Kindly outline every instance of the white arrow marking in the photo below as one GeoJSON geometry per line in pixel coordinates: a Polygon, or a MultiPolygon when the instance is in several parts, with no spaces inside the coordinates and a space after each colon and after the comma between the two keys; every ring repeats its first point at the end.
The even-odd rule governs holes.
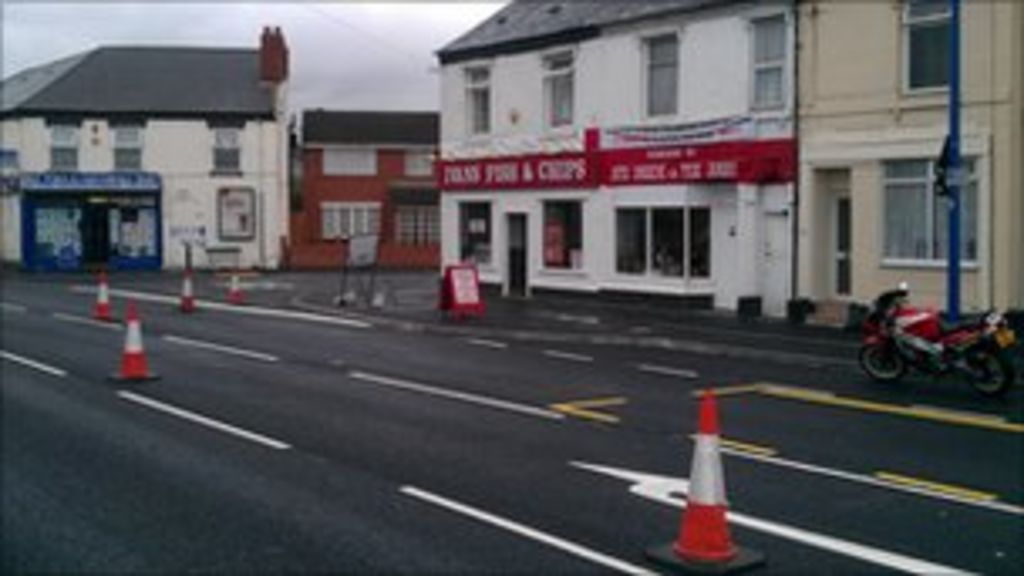
{"type": "MultiPolygon", "coordinates": [[[[794,527],[730,511],[726,514],[730,523],[871,563],[904,572],[923,575],[946,574],[971,574],[959,569],[856,543],[794,527]]],[[[681,508],[686,506],[685,495],[688,488],[687,480],[580,462],[570,462],[571,466],[626,481],[631,483],[629,491],[634,494],[663,504],[681,508]]]]}

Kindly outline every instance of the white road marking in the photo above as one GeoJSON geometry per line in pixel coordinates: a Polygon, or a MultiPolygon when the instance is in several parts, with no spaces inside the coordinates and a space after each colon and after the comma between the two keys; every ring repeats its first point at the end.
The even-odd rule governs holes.
{"type": "Polygon", "coordinates": [[[260,352],[199,340],[172,335],[164,335],[163,339],[169,342],[202,349],[220,352],[246,358],[258,360],[266,362],[278,362],[279,358],[272,355],[260,352]]]}
{"type": "Polygon", "coordinates": [[[279,450],[289,450],[291,446],[275,439],[253,432],[248,431],[202,415],[169,405],[159,401],[122,390],[117,395],[126,400],[181,418],[263,445],[267,447],[279,450]]]}
{"type": "Polygon", "coordinates": [[[643,567],[635,565],[550,534],[519,523],[411,486],[402,486],[399,491],[406,495],[482,522],[549,546],[601,566],[627,574],[641,574],[648,575],[654,573],[643,567]]]}
{"type": "Polygon", "coordinates": [[[577,362],[593,362],[594,358],[590,356],[581,354],[549,349],[546,349],[541,352],[546,356],[553,358],[577,362]]]}
{"type": "Polygon", "coordinates": [[[27,307],[23,305],[6,302],[0,302],[0,310],[7,312],[22,313],[27,312],[27,307]]]}
{"type": "Polygon", "coordinates": [[[508,344],[503,342],[485,339],[474,338],[470,338],[465,341],[469,344],[484,347],[495,349],[508,349],[508,344]]]}
{"type": "Polygon", "coordinates": [[[560,321],[578,323],[588,325],[596,325],[600,324],[600,320],[597,316],[581,315],[573,315],[560,313],[555,315],[555,319],[560,321]]]}
{"type": "Polygon", "coordinates": [[[651,364],[637,364],[637,369],[643,372],[690,379],[696,379],[699,375],[696,371],[651,364]]]}
{"type": "Polygon", "coordinates": [[[1003,502],[978,500],[967,498],[950,493],[937,492],[910,485],[891,483],[873,476],[859,474],[796,461],[778,457],[737,450],[722,446],[720,452],[731,456],[804,472],[906,493],[909,493],[981,508],[1018,515],[1024,515],[1024,507],[1017,506],[1003,502]]]}
{"type": "MultiPolygon", "coordinates": [[[[348,318],[322,315],[305,312],[247,305],[239,306],[206,300],[196,300],[196,307],[200,309],[213,310],[246,315],[285,319],[362,329],[371,328],[371,323],[348,318]]],[[[109,294],[118,296],[132,298],[136,300],[175,305],[179,303],[181,297],[164,295],[138,291],[118,289],[111,289],[109,294]]],[[[84,286],[74,286],[71,291],[83,293],[95,293],[95,288],[84,286]]]]}
{"type": "Polygon", "coordinates": [[[66,371],[47,364],[18,355],[4,350],[0,350],[0,358],[52,375],[58,377],[67,377],[66,371]]]}
{"type": "Polygon", "coordinates": [[[564,414],[532,406],[484,396],[431,386],[406,380],[356,371],[350,371],[349,376],[354,379],[399,389],[427,394],[527,415],[556,420],[565,419],[564,414]]]}
{"type": "Polygon", "coordinates": [[[73,315],[57,312],[51,314],[53,318],[60,321],[84,325],[118,331],[123,331],[125,326],[120,323],[116,322],[105,322],[82,316],[73,315]]]}
{"type": "MultiPolygon", "coordinates": [[[[955,575],[972,574],[959,569],[829,536],[803,529],[757,518],[729,510],[727,517],[730,523],[877,565],[907,573],[932,576],[936,574],[955,575]]],[[[631,482],[629,491],[635,495],[674,507],[682,508],[686,506],[685,496],[689,486],[687,480],[580,462],[570,462],[571,466],[631,482]]]]}

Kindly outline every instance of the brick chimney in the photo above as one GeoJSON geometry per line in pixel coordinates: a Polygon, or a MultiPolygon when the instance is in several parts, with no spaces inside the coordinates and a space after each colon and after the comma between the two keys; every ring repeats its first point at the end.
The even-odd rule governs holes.
{"type": "Polygon", "coordinates": [[[282,33],[279,27],[265,27],[262,32],[260,42],[260,81],[277,84],[283,81],[288,77],[288,50],[282,33]]]}

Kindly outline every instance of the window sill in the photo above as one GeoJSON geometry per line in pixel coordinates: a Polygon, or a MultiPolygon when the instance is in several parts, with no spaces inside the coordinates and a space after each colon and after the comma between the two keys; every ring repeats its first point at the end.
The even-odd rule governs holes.
{"type": "Polygon", "coordinates": [[[540,275],[552,277],[579,278],[586,278],[588,275],[586,271],[582,268],[566,268],[542,267],[539,271],[540,275]]]}
{"type": "MultiPolygon", "coordinates": [[[[944,270],[948,267],[946,261],[942,260],[892,259],[882,259],[881,267],[892,269],[912,269],[935,270],[944,270]]],[[[961,269],[971,271],[975,271],[979,269],[979,264],[975,261],[961,261],[961,269]]]]}

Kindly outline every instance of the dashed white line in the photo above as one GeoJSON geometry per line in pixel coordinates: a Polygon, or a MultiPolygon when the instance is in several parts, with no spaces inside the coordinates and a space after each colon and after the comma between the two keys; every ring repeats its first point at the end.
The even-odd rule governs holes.
{"type": "Polygon", "coordinates": [[[509,344],[502,342],[493,340],[474,338],[470,338],[466,340],[467,344],[495,349],[507,349],[509,344]]]}
{"type": "Polygon", "coordinates": [[[637,364],[637,369],[643,372],[689,379],[696,379],[699,375],[696,371],[651,364],[637,364]]]}
{"type": "Polygon", "coordinates": [[[124,330],[124,326],[120,323],[116,322],[105,322],[82,316],[68,314],[56,312],[51,314],[53,318],[60,321],[84,325],[118,331],[124,330]]]}
{"type": "Polygon", "coordinates": [[[172,406],[168,404],[130,392],[122,390],[118,392],[118,396],[126,400],[184,419],[206,426],[210,428],[236,436],[267,447],[279,450],[287,450],[292,447],[288,444],[261,434],[253,432],[186,410],[172,406]]]}
{"type": "Polygon", "coordinates": [[[165,335],[161,338],[168,342],[237,356],[271,363],[280,361],[278,357],[268,354],[236,347],[199,340],[172,335],[165,335]]]}
{"type": "Polygon", "coordinates": [[[412,486],[404,486],[399,489],[403,494],[504,530],[557,549],[595,564],[626,574],[654,574],[649,569],[630,563],[514,521],[506,519],[482,510],[423,490],[412,486]]]}
{"type": "Polygon", "coordinates": [[[23,305],[6,302],[0,302],[0,310],[7,312],[22,313],[27,312],[27,307],[23,305]]]}
{"type": "Polygon", "coordinates": [[[436,396],[516,413],[555,420],[560,420],[566,418],[563,414],[553,411],[537,407],[475,394],[446,389],[406,380],[357,371],[352,371],[348,374],[353,379],[394,388],[436,396]]]}
{"type": "Polygon", "coordinates": [[[0,349],[0,358],[49,374],[58,377],[66,377],[67,373],[65,370],[22,356],[6,351],[0,349]]]}
{"type": "Polygon", "coordinates": [[[593,362],[594,358],[591,356],[581,354],[549,349],[542,350],[543,355],[553,358],[577,362],[593,362]]]}

